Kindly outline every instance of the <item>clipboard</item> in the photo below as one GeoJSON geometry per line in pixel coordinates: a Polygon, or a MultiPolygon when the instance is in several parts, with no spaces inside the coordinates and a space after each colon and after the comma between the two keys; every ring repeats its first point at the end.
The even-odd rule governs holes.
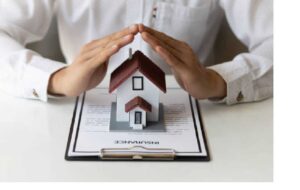
{"type": "Polygon", "coordinates": [[[205,148],[205,155],[194,155],[188,152],[184,153],[177,153],[176,149],[170,148],[150,148],[146,146],[140,145],[129,145],[126,147],[114,148],[108,147],[100,148],[97,152],[92,155],[71,155],[69,154],[72,149],[76,152],[76,141],[78,136],[79,130],[82,111],[85,103],[86,97],[86,92],[82,96],[77,97],[74,108],[70,129],[66,150],[65,155],[65,160],[70,161],[210,161],[210,157],[205,130],[201,114],[200,106],[197,100],[196,100],[187,94],[190,103],[190,107],[193,118],[193,123],[195,131],[195,135],[197,139],[197,143],[200,151],[205,148]],[[201,141],[200,143],[199,136],[201,136],[201,141]],[[73,142],[75,137],[75,143],[73,142]]]}

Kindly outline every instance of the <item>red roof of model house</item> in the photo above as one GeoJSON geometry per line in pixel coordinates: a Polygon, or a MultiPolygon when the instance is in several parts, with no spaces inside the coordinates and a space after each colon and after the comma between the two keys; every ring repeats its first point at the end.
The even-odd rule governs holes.
{"type": "Polygon", "coordinates": [[[165,74],[162,70],[140,51],[136,51],[133,55],[131,59],[128,59],[121,64],[117,69],[112,72],[110,81],[109,92],[110,93],[112,92],[122,84],[127,78],[131,76],[134,72],[139,71],[161,90],[165,93],[166,93],[166,87],[165,74]]]}
{"type": "Polygon", "coordinates": [[[139,107],[145,111],[147,112],[151,112],[152,110],[152,106],[147,101],[142,98],[138,96],[134,98],[128,102],[125,106],[125,112],[129,112],[130,111],[137,107],[139,107]]]}

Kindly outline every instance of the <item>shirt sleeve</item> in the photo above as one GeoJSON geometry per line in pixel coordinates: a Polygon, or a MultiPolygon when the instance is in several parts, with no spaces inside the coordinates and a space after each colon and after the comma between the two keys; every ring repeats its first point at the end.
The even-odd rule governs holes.
{"type": "Polygon", "coordinates": [[[232,30],[238,39],[248,47],[250,53],[243,53],[238,55],[231,61],[208,67],[215,71],[223,77],[227,84],[227,97],[220,101],[229,104],[233,104],[241,102],[249,102],[262,100],[271,97],[273,94],[273,0],[220,0],[220,5],[224,10],[226,18],[232,30]]]}
{"type": "Polygon", "coordinates": [[[65,64],[44,58],[35,52],[25,48],[26,44],[41,40],[46,34],[50,25],[53,14],[54,1],[50,0],[13,0],[15,1],[0,0],[0,90],[17,97],[20,97],[34,99],[39,99],[43,101],[47,101],[47,94],[48,82],[51,74],[65,66],[65,64]]]}

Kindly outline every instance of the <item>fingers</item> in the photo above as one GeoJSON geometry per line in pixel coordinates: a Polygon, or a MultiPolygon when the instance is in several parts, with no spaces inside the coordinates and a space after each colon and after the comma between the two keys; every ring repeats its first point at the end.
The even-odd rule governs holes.
{"type": "MultiPolygon", "coordinates": [[[[134,36],[133,34],[129,34],[124,36],[121,36],[126,33],[121,34],[121,32],[126,32],[125,30],[115,34],[115,35],[119,37],[114,37],[110,39],[114,39],[116,40],[112,40],[104,46],[101,46],[100,44],[92,49],[89,50],[82,53],[82,58],[80,58],[84,61],[90,61],[88,60],[92,59],[92,65],[100,65],[104,62],[102,59],[99,59],[99,56],[97,55],[102,54],[103,50],[105,52],[112,52],[113,54],[116,53],[120,49],[125,46],[132,42],[134,40],[134,36]],[[96,60],[102,60],[102,62],[96,63],[93,62],[98,61],[96,60]],[[111,50],[117,50],[115,51],[109,51],[111,50]],[[94,58],[97,57],[98,57],[98,58],[94,58]]],[[[137,25],[133,25],[135,29],[136,31],[137,29],[137,25]]],[[[112,54],[109,54],[108,58],[112,55],[112,54]]],[[[127,30],[129,29],[128,27],[127,30]]]]}
{"type": "Polygon", "coordinates": [[[182,55],[179,51],[169,46],[165,43],[156,38],[152,35],[146,32],[143,32],[141,35],[144,40],[145,41],[151,46],[154,51],[157,51],[156,47],[161,46],[166,49],[175,56],[178,60],[182,61],[181,59],[182,55]]]}
{"type": "Polygon", "coordinates": [[[121,47],[117,45],[112,45],[114,46],[110,47],[104,49],[100,52],[99,53],[97,56],[95,56],[88,61],[88,63],[91,67],[95,69],[96,68],[108,61],[111,56],[118,52],[121,47]]]}
{"type": "Polygon", "coordinates": [[[156,48],[156,52],[164,59],[167,64],[176,70],[183,68],[182,65],[183,65],[174,55],[164,48],[160,46],[157,46],[156,48]]]}
{"type": "Polygon", "coordinates": [[[115,40],[127,35],[131,35],[130,34],[134,35],[138,33],[138,25],[136,24],[132,25],[131,26],[124,29],[118,32],[112,34],[107,37],[107,38],[111,40],[115,40]]]}
{"type": "Polygon", "coordinates": [[[114,45],[119,45],[117,46],[123,47],[127,45],[133,41],[134,40],[134,36],[131,34],[124,36],[121,38],[117,38],[117,39],[112,41],[108,43],[106,47],[110,47],[114,45]]]}
{"type": "Polygon", "coordinates": [[[111,47],[115,46],[119,49],[127,45],[133,41],[134,40],[134,36],[132,35],[128,35],[113,41],[112,41],[105,47],[100,46],[88,52],[87,52],[83,55],[83,59],[86,60],[90,59],[96,56],[105,49],[107,48],[111,48],[111,47]]]}
{"type": "Polygon", "coordinates": [[[87,51],[91,50],[100,46],[106,46],[111,42],[122,38],[126,36],[131,35],[133,36],[137,34],[138,32],[138,26],[139,25],[135,24],[122,30],[118,32],[116,32],[103,38],[96,40],[94,40],[88,44],[87,45],[87,51]]]}
{"type": "Polygon", "coordinates": [[[186,57],[190,57],[193,56],[193,51],[187,43],[179,41],[161,32],[155,30],[151,28],[145,26],[141,24],[139,24],[139,32],[141,32],[141,35],[144,40],[151,45],[154,50],[155,50],[155,46],[153,45],[159,45],[163,47],[169,51],[183,63],[187,62],[185,61],[186,57]]]}
{"type": "Polygon", "coordinates": [[[153,29],[143,25],[144,24],[139,24],[138,27],[139,31],[141,34],[145,32],[149,33],[161,41],[162,41],[167,44],[171,47],[175,49],[177,49],[181,47],[181,43],[183,43],[179,41],[161,32],[157,31],[153,29]]]}
{"type": "Polygon", "coordinates": [[[192,65],[197,61],[191,61],[191,59],[195,58],[195,55],[193,49],[186,43],[175,39],[161,32],[155,30],[151,28],[145,26],[141,24],[139,24],[139,32],[141,32],[141,35],[144,41],[145,41],[156,51],[157,46],[161,46],[162,47],[170,53],[182,63],[188,65],[192,65]]]}

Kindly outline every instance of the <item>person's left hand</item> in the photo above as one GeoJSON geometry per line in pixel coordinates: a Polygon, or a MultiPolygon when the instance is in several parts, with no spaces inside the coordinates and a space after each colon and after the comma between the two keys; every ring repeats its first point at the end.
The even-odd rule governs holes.
{"type": "Polygon", "coordinates": [[[214,71],[206,68],[201,64],[199,62],[198,58],[190,46],[186,43],[175,39],[163,33],[150,28],[143,25],[139,23],[139,31],[144,41],[150,45],[154,51],[158,53],[161,58],[170,66],[172,72],[180,86],[185,90],[192,96],[198,99],[217,98],[222,98],[226,96],[226,83],[222,77],[214,71]]]}

